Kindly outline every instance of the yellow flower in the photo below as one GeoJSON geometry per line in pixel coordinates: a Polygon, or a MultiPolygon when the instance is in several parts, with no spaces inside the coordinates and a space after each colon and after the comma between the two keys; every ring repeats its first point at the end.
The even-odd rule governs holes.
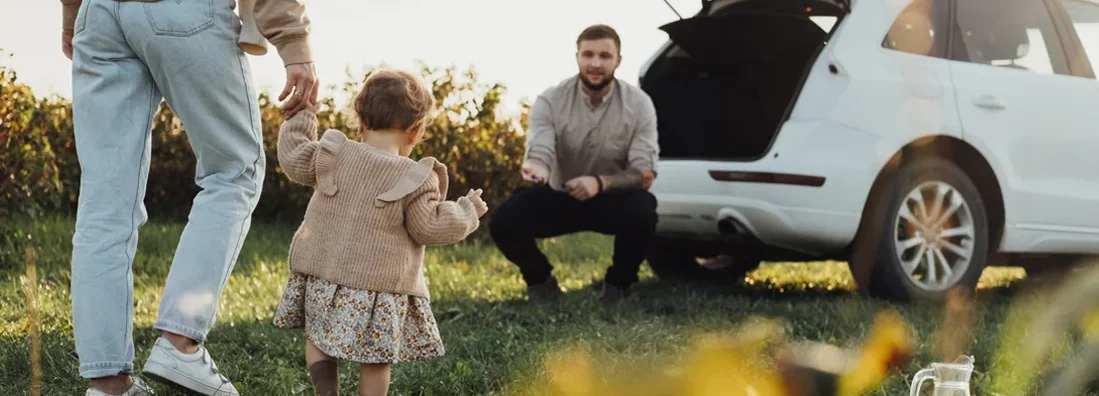
{"type": "Polygon", "coordinates": [[[786,341],[779,322],[767,319],[752,320],[732,336],[702,336],[694,343],[686,359],[672,371],[659,371],[646,375],[633,372],[629,376],[606,377],[596,372],[588,349],[583,347],[570,348],[547,358],[546,365],[551,395],[580,396],[614,394],[642,396],[794,396],[823,393],[807,380],[838,378],[839,395],[857,395],[879,385],[891,370],[906,361],[911,347],[909,330],[896,314],[886,312],[878,316],[867,343],[852,366],[848,364],[846,351],[834,346],[818,344],[807,347],[788,347],[778,358],[779,371],[764,363],[773,360],[768,347],[786,341]]]}
{"type": "Polygon", "coordinates": [[[911,335],[908,328],[896,313],[889,310],[878,315],[871,331],[870,338],[862,349],[855,365],[839,378],[837,396],[850,396],[859,395],[870,389],[879,385],[887,376],[888,371],[899,366],[908,359],[912,347],[911,335]]]}
{"type": "Polygon", "coordinates": [[[1084,315],[1080,322],[1081,331],[1085,338],[1092,339],[1099,338],[1099,308],[1090,311],[1084,315]]]}
{"type": "Polygon", "coordinates": [[[551,385],[554,390],[554,394],[564,396],[580,396],[595,395],[595,388],[596,384],[590,352],[583,347],[569,349],[547,359],[546,363],[547,371],[551,385]]]}
{"type": "Polygon", "coordinates": [[[758,320],[745,326],[734,337],[706,337],[696,344],[694,351],[682,373],[682,391],[675,394],[686,396],[708,396],[712,395],[745,396],[783,396],[782,386],[778,377],[773,371],[761,369],[753,363],[762,359],[762,350],[768,342],[777,340],[783,336],[778,322],[771,320],[758,320]]]}
{"type": "Polygon", "coordinates": [[[777,321],[761,320],[744,327],[737,335],[724,337],[704,336],[696,342],[684,365],[680,366],[673,372],[660,371],[647,375],[636,375],[606,378],[595,372],[589,349],[582,347],[575,347],[553,355],[545,361],[553,395],[572,396],[607,395],[662,396],[709,396],[718,395],[741,396],[783,396],[780,380],[774,372],[756,366],[763,354],[763,347],[782,336],[777,321]]]}

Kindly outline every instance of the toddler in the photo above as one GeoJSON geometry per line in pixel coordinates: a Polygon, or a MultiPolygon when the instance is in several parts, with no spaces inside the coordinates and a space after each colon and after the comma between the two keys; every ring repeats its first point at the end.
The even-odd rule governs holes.
{"type": "Polygon", "coordinates": [[[289,247],[290,278],[273,320],[281,328],[304,328],[306,365],[318,396],[338,395],[337,360],[360,362],[359,395],[386,395],[390,381],[390,363],[442,357],[444,349],[430,306],[423,270],[424,246],[458,243],[476,230],[487,207],[477,189],[454,201],[447,201],[448,177],[446,167],[430,157],[415,161],[407,157],[424,132],[435,98],[416,75],[383,68],[369,75],[353,104],[360,123],[361,141],[350,140],[341,131],[329,130],[316,140],[316,109],[303,110],[283,124],[278,140],[278,161],[285,174],[293,181],[315,189],[302,223],[289,247]]]}

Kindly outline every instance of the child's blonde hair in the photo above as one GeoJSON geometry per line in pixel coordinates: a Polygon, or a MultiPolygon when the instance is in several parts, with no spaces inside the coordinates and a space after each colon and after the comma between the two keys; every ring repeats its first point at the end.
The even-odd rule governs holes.
{"type": "Polygon", "coordinates": [[[417,75],[404,71],[382,68],[369,74],[354,101],[354,109],[357,114],[360,127],[365,131],[394,130],[406,132],[424,129],[435,106],[435,100],[432,93],[417,75]]]}

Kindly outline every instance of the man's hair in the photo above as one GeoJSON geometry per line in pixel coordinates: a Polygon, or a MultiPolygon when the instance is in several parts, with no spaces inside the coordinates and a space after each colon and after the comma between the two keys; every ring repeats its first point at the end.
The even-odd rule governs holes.
{"type": "Polygon", "coordinates": [[[403,131],[424,126],[435,105],[435,100],[432,93],[418,77],[409,72],[382,68],[369,74],[354,101],[354,107],[362,127],[366,130],[398,130],[403,131]]]}
{"type": "Polygon", "coordinates": [[[576,42],[578,49],[582,41],[606,39],[609,38],[613,40],[619,55],[621,54],[621,41],[619,36],[614,29],[607,25],[601,24],[590,26],[583,30],[578,37],[576,42]]]}

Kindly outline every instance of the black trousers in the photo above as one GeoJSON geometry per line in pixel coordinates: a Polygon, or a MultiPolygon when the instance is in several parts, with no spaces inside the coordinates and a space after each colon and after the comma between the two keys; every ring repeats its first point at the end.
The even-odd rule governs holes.
{"type": "Polygon", "coordinates": [[[497,208],[490,222],[491,235],[496,245],[506,258],[518,266],[526,283],[532,285],[544,283],[551,274],[553,267],[537,246],[536,239],[551,237],[584,231],[588,231],[615,236],[612,264],[607,270],[604,282],[621,287],[626,287],[637,282],[639,269],[646,256],[646,251],[655,233],[657,221],[657,200],[650,192],[642,190],[636,191],[603,193],[586,201],[579,201],[564,192],[558,192],[545,185],[519,189],[497,208]]]}

